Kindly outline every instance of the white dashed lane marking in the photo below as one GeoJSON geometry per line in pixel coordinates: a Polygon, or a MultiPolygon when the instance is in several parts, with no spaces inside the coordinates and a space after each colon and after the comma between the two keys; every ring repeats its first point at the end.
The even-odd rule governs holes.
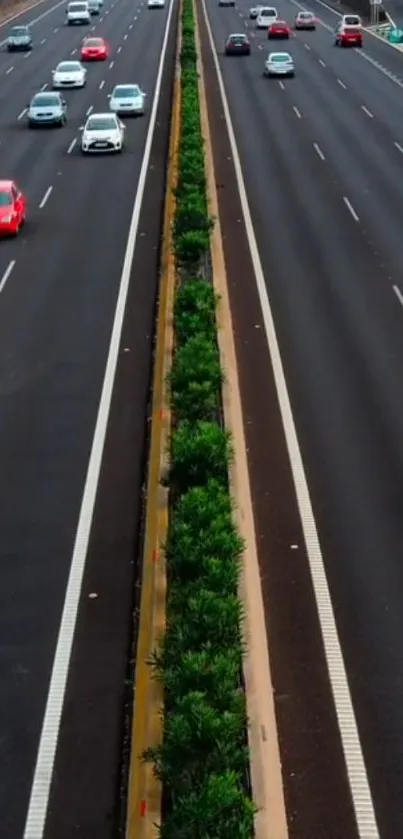
{"type": "Polygon", "coordinates": [[[347,87],[344,82],[340,79],[338,77],[337,82],[345,91],[347,88],[347,87]]]}
{"type": "Polygon", "coordinates": [[[297,117],[297,118],[301,119],[303,117],[296,106],[293,106],[293,110],[297,117]]]}
{"type": "Polygon", "coordinates": [[[370,118],[373,119],[374,117],[373,115],[366,106],[362,105],[361,104],[361,108],[366,115],[370,118]]]}
{"type": "Polygon", "coordinates": [[[325,159],[325,157],[322,151],[319,146],[315,141],[313,144],[313,146],[316,152],[322,161],[326,160],[325,159]]]}
{"type": "Polygon", "coordinates": [[[77,138],[74,138],[70,144],[67,150],[67,154],[71,154],[77,142],[77,138]]]}
{"type": "Polygon", "coordinates": [[[0,293],[2,292],[5,286],[16,263],[16,260],[12,260],[9,264],[2,277],[0,284],[0,293]]]}
{"type": "Polygon", "coordinates": [[[345,196],[343,196],[343,200],[353,219],[357,222],[359,221],[359,218],[352,205],[348,198],[345,196]]]}
{"type": "Polygon", "coordinates": [[[49,186],[44,195],[39,205],[39,209],[42,209],[46,204],[53,190],[53,186],[49,186]]]}

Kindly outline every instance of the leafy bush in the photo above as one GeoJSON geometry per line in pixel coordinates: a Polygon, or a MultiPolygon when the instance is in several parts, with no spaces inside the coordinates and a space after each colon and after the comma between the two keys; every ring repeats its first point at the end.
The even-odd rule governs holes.
{"type": "Polygon", "coordinates": [[[162,839],[252,839],[255,808],[245,784],[248,765],[245,698],[240,686],[243,649],[241,635],[242,607],[237,593],[243,544],[234,525],[232,504],[228,486],[228,470],[232,455],[231,438],[219,423],[220,394],[223,378],[217,345],[216,308],[218,302],[212,286],[199,275],[200,263],[209,250],[212,223],[208,213],[203,141],[201,132],[193,0],[183,0],[181,66],[181,125],[173,239],[180,280],[174,307],[175,349],[169,384],[174,425],[171,441],[171,463],[169,475],[171,510],[166,550],[167,572],[167,607],[165,635],[152,657],[153,674],[163,686],[165,699],[163,744],[146,752],[145,759],[154,763],[154,771],[163,783],[165,807],[161,830],[162,839]]]}

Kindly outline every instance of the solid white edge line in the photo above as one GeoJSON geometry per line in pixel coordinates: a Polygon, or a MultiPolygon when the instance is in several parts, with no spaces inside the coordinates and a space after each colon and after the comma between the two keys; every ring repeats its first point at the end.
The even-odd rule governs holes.
{"type": "Polygon", "coordinates": [[[42,209],[46,204],[53,190],[53,185],[49,186],[44,195],[39,205],[39,209],[42,209]]]}
{"type": "MultiPolygon", "coordinates": [[[[394,285],[393,284],[393,289],[401,305],[403,306],[403,295],[398,286],[394,285]]],[[[1,287],[0,290],[1,292],[1,287]]]]}
{"type": "Polygon", "coordinates": [[[3,290],[5,286],[16,263],[16,260],[11,260],[1,279],[0,286],[0,295],[3,290]]]}
{"type": "Polygon", "coordinates": [[[359,222],[359,217],[353,207],[348,197],[344,196],[343,195],[343,200],[351,215],[355,222],[359,222]]]}
{"type": "Polygon", "coordinates": [[[353,802],[360,839],[380,839],[353,707],[342,653],[314,515],[291,406],[274,322],[251,216],[241,164],[222,75],[214,45],[214,41],[207,13],[205,0],[200,0],[204,13],[223,106],[243,213],[249,244],[278,397],[289,457],[316,601],[331,685],[353,802]]]}
{"type": "Polygon", "coordinates": [[[72,648],[94,509],[118,359],[124,316],[146,179],[155,127],[173,8],[175,0],[171,0],[167,17],[148,129],[128,237],[108,356],[83,494],[70,570],[42,728],[23,839],[43,839],[49,797],[72,648]]]}

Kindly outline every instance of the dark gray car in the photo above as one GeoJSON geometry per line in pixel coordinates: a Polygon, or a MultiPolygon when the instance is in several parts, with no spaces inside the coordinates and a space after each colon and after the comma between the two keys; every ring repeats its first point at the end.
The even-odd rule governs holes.
{"type": "Polygon", "coordinates": [[[28,26],[16,26],[11,29],[7,39],[7,49],[9,52],[16,51],[28,51],[32,49],[33,45],[30,29],[28,26]]]}
{"type": "Polygon", "coordinates": [[[27,118],[29,127],[32,128],[41,125],[49,125],[63,126],[66,122],[67,103],[58,92],[40,92],[35,95],[28,106],[27,118]]]}

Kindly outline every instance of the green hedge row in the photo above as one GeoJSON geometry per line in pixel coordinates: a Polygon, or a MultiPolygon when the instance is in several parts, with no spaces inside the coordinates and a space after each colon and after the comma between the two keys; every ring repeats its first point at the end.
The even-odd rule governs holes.
{"type": "Polygon", "coordinates": [[[168,585],[166,634],[153,659],[155,674],[162,682],[165,694],[164,741],[160,748],[148,750],[145,757],[152,762],[164,788],[163,839],[248,839],[253,835],[254,806],[245,784],[248,770],[245,697],[241,684],[242,648],[240,629],[242,610],[238,595],[238,582],[243,545],[234,526],[228,483],[228,468],[231,456],[231,440],[219,421],[222,378],[216,332],[216,299],[212,286],[197,270],[209,251],[211,223],[208,213],[203,141],[200,120],[193,0],[183,0],[181,70],[181,123],[176,215],[174,226],[174,242],[180,280],[175,302],[174,319],[176,344],[170,380],[170,388],[174,422],[171,444],[170,493],[171,501],[170,525],[166,548],[168,585]]]}

